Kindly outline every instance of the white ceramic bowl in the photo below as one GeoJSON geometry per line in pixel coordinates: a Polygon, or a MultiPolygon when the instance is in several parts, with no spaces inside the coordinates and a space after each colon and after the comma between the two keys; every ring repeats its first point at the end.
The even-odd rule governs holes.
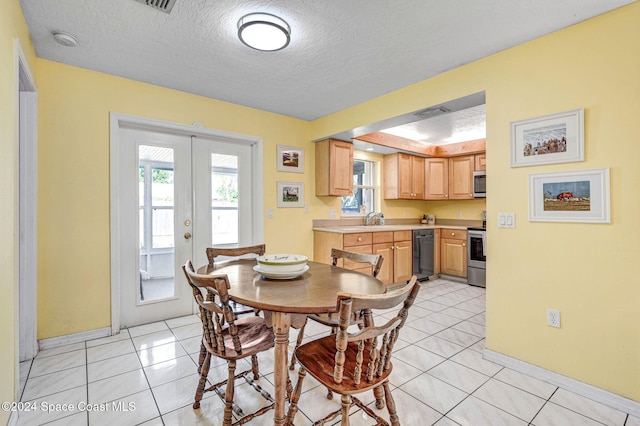
{"type": "Polygon", "coordinates": [[[268,255],[260,256],[256,260],[261,271],[265,272],[278,273],[297,272],[303,270],[307,263],[308,257],[303,255],[289,254],[272,254],[268,255]]]}

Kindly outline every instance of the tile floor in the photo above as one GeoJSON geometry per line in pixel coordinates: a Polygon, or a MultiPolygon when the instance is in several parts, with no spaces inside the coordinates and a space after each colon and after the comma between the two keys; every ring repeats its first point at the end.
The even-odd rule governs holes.
{"type": "MultiPolygon", "coordinates": [[[[482,356],[485,332],[485,293],[482,289],[440,279],[423,283],[420,294],[401,333],[394,357],[394,370],[390,378],[402,425],[431,425],[444,426],[467,425],[599,425],[640,426],[640,419],[546,383],[484,360],[482,356]]],[[[197,380],[196,366],[201,330],[197,316],[189,316],[123,330],[119,335],[43,351],[33,361],[21,364],[22,400],[36,411],[23,411],[19,418],[19,425],[198,425],[221,425],[222,403],[216,395],[209,394],[198,411],[191,408],[197,380]]],[[[339,402],[325,399],[325,390],[307,376],[296,424],[307,425],[322,417],[339,402]]],[[[248,411],[264,401],[240,379],[235,400],[248,411]]],[[[273,369],[272,355],[270,351],[260,358],[262,386],[272,392],[273,369]]],[[[210,373],[210,380],[226,378],[226,364],[217,363],[210,373]]],[[[359,412],[352,412],[351,419],[353,425],[373,424],[359,412]]],[[[270,412],[253,420],[249,425],[272,425],[270,412]]],[[[307,335],[326,333],[326,328],[310,323],[307,327],[307,335]]],[[[297,331],[292,329],[290,341],[295,342],[297,331]]],[[[361,398],[371,404],[373,397],[361,398]]],[[[386,418],[386,409],[380,414],[386,418]]]]}

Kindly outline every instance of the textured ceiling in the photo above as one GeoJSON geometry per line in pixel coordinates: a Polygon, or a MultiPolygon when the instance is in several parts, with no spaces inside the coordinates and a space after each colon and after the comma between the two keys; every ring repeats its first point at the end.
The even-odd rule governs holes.
{"type": "Polygon", "coordinates": [[[420,81],[459,66],[632,2],[633,0],[402,0],[274,0],[250,1],[228,0],[178,0],[169,15],[133,0],[20,0],[38,57],[294,117],[312,120],[420,81]],[[245,14],[257,11],[273,13],[285,19],[292,28],[291,43],[285,50],[274,52],[259,52],[245,46],[237,39],[237,20],[245,14]],[[50,34],[57,29],[68,32],[80,39],[76,48],[65,47],[54,42],[50,34]]]}

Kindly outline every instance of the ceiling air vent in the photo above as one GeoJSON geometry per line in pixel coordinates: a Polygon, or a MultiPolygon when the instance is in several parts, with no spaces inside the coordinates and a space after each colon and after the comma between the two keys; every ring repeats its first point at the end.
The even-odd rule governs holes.
{"type": "Polygon", "coordinates": [[[443,106],[440,106],[436,107],[432,107],[421,110],[415,113],[416,116],[425,117],[430,117],[432,116],[441,114],[451,112],[451,110],[443,106]]]}
{"type": "Polygon", "coordinates": [[[166,13],[170,13],[173,7],[177,0],[135,0],[144,4],[166,13]]]}

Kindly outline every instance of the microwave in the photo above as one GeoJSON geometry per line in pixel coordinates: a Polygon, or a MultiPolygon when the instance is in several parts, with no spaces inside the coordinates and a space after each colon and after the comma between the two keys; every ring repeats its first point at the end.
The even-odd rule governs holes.
{"type": "Polygon", "coordinates": [[[473,174],[473,198],[486,198],[486,171],[475,171],[473,174]]]}

